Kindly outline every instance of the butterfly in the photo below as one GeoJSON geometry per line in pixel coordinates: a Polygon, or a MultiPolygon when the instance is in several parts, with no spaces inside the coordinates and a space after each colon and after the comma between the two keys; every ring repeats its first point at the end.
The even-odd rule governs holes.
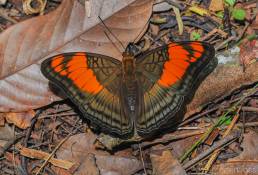
{"type": "Polygon", "coordinates": [[[100,128],[102,132],[118,137],[123,138],[132,137],[135,133],[142,137],[148,137],[161,132],[161,130],[171,127],[178,123],[183,117],[187,105],[191,100],[200,83],[213,71],[217,64],[215,57],[214,47],[208,43],[193,41],[184,41],[180,42],[175,42],[135,55],[133,44],[129,44],[124,52],[122,62],[116,59],[111,57],[94,53],[80,52],[64,53],[50,57],[42,62],[41,69],[43,75],[60,88],[64,93],[79,109],[85,118],[89,120],[91,124],[100,128]]]}

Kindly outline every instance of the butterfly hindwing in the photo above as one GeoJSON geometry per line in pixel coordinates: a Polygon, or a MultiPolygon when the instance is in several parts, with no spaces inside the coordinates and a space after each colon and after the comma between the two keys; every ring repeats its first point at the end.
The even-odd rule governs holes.
{"type": "Polygon", "coordinates": [[[144,103],[142,113],[136,120],[136,127],[140,136],[142,136],[157,132],[158,129],[168,127],[176,124],[182,119],[185,108],[193,96],[196,89],[202,80],[216,67],[217,61],[214,57],[215,52],[212,45],[202,42],[176,42],[168,45],[160,47],[137,57],[136,64],[139,77],[144,94],[143,93],[144,103]]]}
{"type": "Polygon", "coordinates": [[[119,92],[120,92],[119,86],[121,81],[121,70],[121,62],[113,58],[102,55],[82,52],[77,52],[73,53],[67,53],[54,56],[43,61],[41,68],[42,73],[52,82],[62,89],[65,94],[78,106],[83,115],[93,123],[98,126],[104,131],[122,137],[131,134],[133,131],[132,121],[123,114],[119,92]]]}

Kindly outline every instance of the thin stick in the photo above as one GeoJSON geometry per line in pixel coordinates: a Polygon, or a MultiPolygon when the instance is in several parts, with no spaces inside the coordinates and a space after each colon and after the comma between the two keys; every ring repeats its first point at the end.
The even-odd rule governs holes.
{"type": "Polygon", "coordinates": [[[140,152],[141,162],[142,162],[145,175],[147,175],[147,171],[146,170],[145,165],[142,154],[141,145],[139,143],[138,145],[140,152]]]}
{"type": "Polygon", "coordinates": [[[214,144],[213,146],[209,148],[204,152],[200,154],[195,158],[183,165],[184,170],[185,169],[189,169],[191,167],[197,162],[201,160],[206,157],[206,156],[210,154],[215,150],[223,145],[228,145],[228,144],[233,142],[235,140],[240,137],[240,132],[237,132],[233,133],[234,134],[228,136],[214,144]]]}

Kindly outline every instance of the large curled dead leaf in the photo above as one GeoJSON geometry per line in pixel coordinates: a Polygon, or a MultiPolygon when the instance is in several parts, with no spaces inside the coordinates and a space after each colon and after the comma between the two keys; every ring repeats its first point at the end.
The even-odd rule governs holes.
{"type": "Polygon", "coordinates": [[[17,112],[37,108],[48,104],[59,99],[58,97],[52,94],[48,87],[48,82],[43,76],[40,71],[40,65],[41,61],[50,56],[59,53],[75,51],[83,51],[103,54],[117,58],[121,58],[121,54],[113,45],[109,40],[104,33],[105,30],[99,22],[98,16],[105,20],[107,26],[125,45],[134,40],[144,27],[151,14],[152,8],[152,0],[119,0],[121,1],[111,0],[107,1],[97,0],[91,1],[91,15],[89,18],[85,11],[85,7],[77,0],[64,0],[60,6],[54,11],[46,15],[37,17],[31,19],[17,24],[4,31],[0,36],[0,112],[4,112],[13,111],[17,112]]]}

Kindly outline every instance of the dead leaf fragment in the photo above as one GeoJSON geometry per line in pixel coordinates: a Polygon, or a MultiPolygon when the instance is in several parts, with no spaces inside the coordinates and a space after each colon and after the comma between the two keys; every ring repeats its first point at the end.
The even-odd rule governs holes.
{"type": "Polygon", "coordinates": [[[212,169],[212,173],[217,175],[254,175],[258,174],[258,135],[255,131],[251,131],[245,134],[244,133],[244,138],[242,143],[243,151],[240,155],[234,158],[227,160],[226,162],[214,165],[212,169]]]}
{"type": "Polygon", "coordinates": [[[162,155],[159,155],[152,153],[150,156],[153,168],[153,175],[186,175],[186,173],[185,171],[177,160],[171,153],[169,150],[166,150],[162,152],[162,155]]]}
{"type": "Polygon", "coordinates": [[[219,11],[223,11],[224,9],[224,5],[223,0],[211,0],[209,7],[209,10],[215,12],[219,11]]]}
{"type": "Polygon", "coordinates": [[[18,127],[22,129],[26,129],[27,128],[31,125],[31,121],[35,115],[35,112],[32,110],[28,110],[30,111],[17,113],[12,112],[8,113],[5,114],[5,117],[8,123],[11,123],[18,127]]]}
{"type": "Polygon", "coordinates": [[[244,139],[241,145],[243,149],[243,152],[238,156],[227,161],[249,160],[258,160],[258,133],[257,133],[253,131],[249,131],[248,133],[244,134],[244,139]]]}

